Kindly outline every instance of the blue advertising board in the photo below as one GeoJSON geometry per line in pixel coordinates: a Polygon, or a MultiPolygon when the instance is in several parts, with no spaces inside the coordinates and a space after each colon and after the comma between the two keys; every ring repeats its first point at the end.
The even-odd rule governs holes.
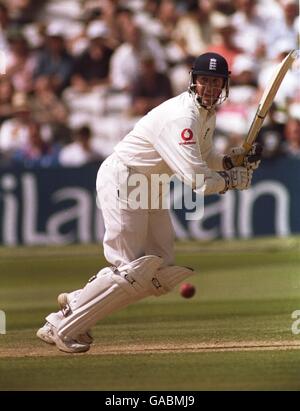
{"type": "MultiPolygon", "coordinates": [[[[0,169],[0,245],[16,245],[23,244],[30,245],[82,243],[100,242],[104,234],[104,226],[101,212],[96,205],[95,181],[99,164],[94,164],[82,168],[24,169],[0,169]]],[[[189,238],[212,240],[218,238],[247,238],[260,235],[286,236],[300,232],[300,160],[296,159],[282,158],[264,161],[255,173],[252,186],[249,190],[237,192],[231,191],[223,195],[214,195],[206,198],[203,219],[186,220],[183,210],[172,210],[172,219],[177,237],[182,239],[189,238]]]]}

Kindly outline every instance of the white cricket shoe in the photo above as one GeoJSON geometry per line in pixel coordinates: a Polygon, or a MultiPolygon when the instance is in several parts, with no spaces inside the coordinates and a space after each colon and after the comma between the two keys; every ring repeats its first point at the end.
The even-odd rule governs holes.
{"type": "MultiPolygon", "coordinates": [[[[66,315],[71,311],[70,304],[69,294],[67,293],[60,293],[57,298],[58,304],[64,315],[66,315]]],[[[93,342],[94,341],[90,330],[88,330],[84,333],[80,334],[76,337],[76,341],[82,344],[92,344],[93,342]]]]}
{"type": "Polygon", "coordinates": [[[63,338],[58,337],[57,328],[50,324],[51,323],[46,322],[46,324],[37,331],[37,337],[43,341],[49,344],[55,344],[59,350],[69,353],[76,353],[85,352],[90,349],[90,344],[82,344],[77,341],[67,337],[63,338]]]}
{"type": "Polygon", "coordinates": [[[38,338],[47,343],[50,344],[54,345],[55,343],[53,338],[52,325],[48,322],[46,322],[44,326],[39,329],[36,334],[38,338]]]}

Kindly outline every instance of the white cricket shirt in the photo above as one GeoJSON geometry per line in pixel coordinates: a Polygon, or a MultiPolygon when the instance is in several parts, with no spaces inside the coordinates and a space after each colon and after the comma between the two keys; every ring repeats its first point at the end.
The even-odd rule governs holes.
{"type": "Polygon", "coordinates": [[[218,193],[224,189],[225,184],[224,180],[215,170],[219,171],[223,170],[222,160],[223,155],[214,151],[212,139],[216,121],[215,111],[196,107],[193,98],[187,91],[166,101],[152,110],[141,119],[137,123],[133,129],[115,148],[115,152],[122,162],[136,171],[146,175],[167,173],[169,175],[177,174],[196,190],[204,190],[206,194],[218,193]],[[202,187],[196,186],[195,174],[203,174],[205,183],[202,187]]]}

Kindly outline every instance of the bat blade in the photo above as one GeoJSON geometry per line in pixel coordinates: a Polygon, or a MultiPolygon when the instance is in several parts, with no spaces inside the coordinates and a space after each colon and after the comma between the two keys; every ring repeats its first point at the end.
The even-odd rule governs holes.
{"type": "MultiPolygon", "coordinates": [[[[287,72],[293,63],[296,59],[298,54],[296,50],[292,50],[279,65],[276,69],[262,96],[260,101],[255,115],[247,135],[243,144],[243,148],[245,149],[246,153],[249,152],[258,134],[258,133],[262,126],[265,118],[272,104],[278,90],[287,72]]],[[[243,161],[243,156],[240,157],[239,162],[241,165],[243,161]]]]}

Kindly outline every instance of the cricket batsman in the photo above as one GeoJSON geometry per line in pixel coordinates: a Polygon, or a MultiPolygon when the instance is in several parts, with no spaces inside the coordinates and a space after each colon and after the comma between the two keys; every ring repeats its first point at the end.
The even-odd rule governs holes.
{"type": "Polygon", "coordinates": [[[65,352],[74,353],[87,351],[93,341],[90,330],[99,320],[129,305],[149,296],[159,296],[168,292],[193,273],[192,269],[174,265],[174,233],[168,209],[160,208],[156,209],[131,207],[130,201],[123,194],[123,186],[133,174],[142,175],[149,181],[154,174],[176,175],[183,178],[196,193],[207,195],[218,193],[222,194],[229,190],[244,190],[249,188],[254,170],[260,164],[261,148],[255,144],[247,155],[241,147],[233,148],[227,156],[214,151],[212,139],[215,127],[216,116],[215,107],[225,101],[229,93],[229,80],[230,74],[226,60],[221,55],[214,53],[205,53],[196,58],[190,73],[190,83],[187,91],[162,103],[138,121],[134,128],[115,148],[113,153],[101,164],[97,177],[97,197],[101,207],[106,230],[103,243],[105,257],[112,266],[103,268],[89,280],[83,289],[61,294],[58,299],[61,310],[46,317],[46,324],[38,330],[37,336],[45,342],[51,344],[56,344],[57,348],[65,352]],[[243,166],[237,166],[237,159],[244,155],[243,166]],[[201,184],[197,186],[197,175],[204,175],[201,184]]]}

